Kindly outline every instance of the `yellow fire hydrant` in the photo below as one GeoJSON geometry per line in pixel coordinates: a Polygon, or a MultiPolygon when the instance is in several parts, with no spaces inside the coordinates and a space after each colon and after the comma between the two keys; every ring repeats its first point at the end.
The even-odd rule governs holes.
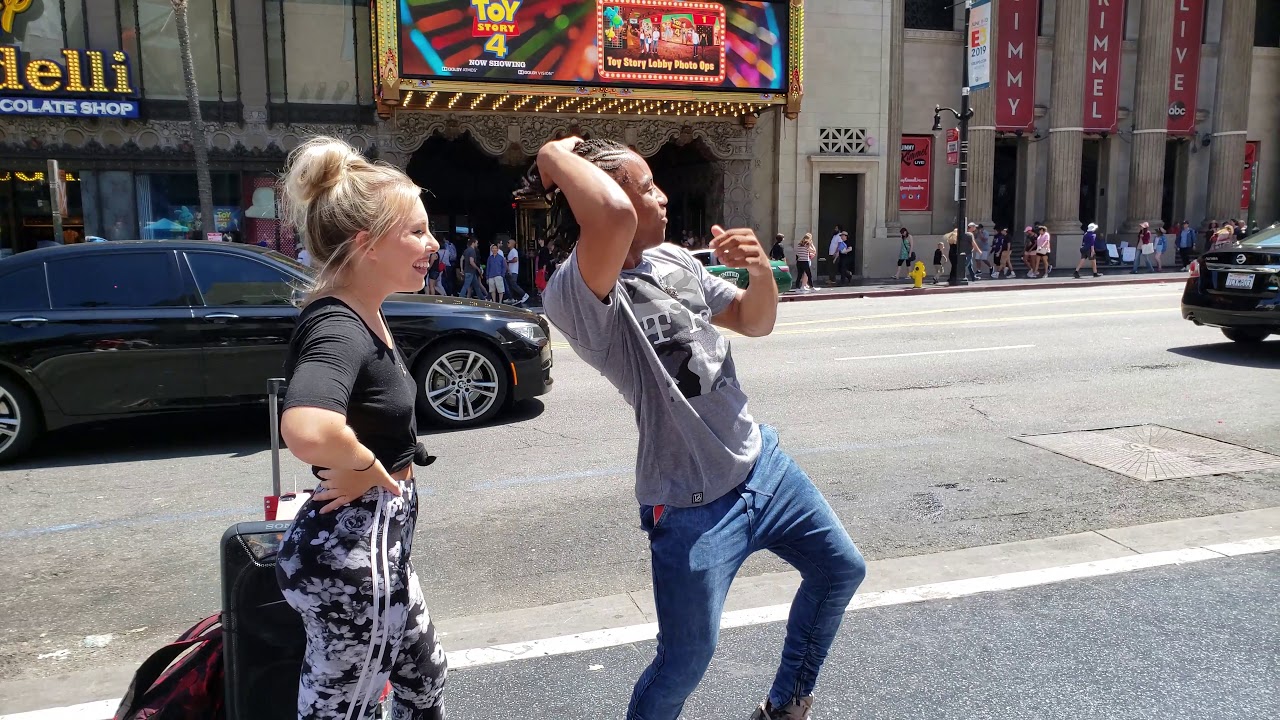
{"type": "Polygon", "coordinates": [[[922,288],[924,279],[927,275],[923,261],[917,261],[909,275],[912,279],[914,288],[922,288]]]}

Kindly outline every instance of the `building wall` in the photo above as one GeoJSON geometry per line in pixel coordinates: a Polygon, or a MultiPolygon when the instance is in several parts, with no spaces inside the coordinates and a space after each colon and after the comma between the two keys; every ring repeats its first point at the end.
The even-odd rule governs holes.
{"type": "MultiPolygon", "coordinates": [[[[929,134],[933,105],[958,106],[961,77],[961,32],[906,29],[905,33],[903,85],[892,91],[903,93],[903,134],[929,134]]],[[[1106,233],[1120,240],[1132,238],[1119,232],[1129,213],[1130,162],[1140,31],[1141,0],[1129,0],[1121,63],[1119,133],[1094,141],[1103,143],[1098,185],[1106,194],[1098,200],[1097,222],[1106,233]]],[[[1196,225],[1207,222],[1210,159],[1213,145],[1204,146],[1203,139],[1215,131],[1213,108],[1217,94],[1216,81],[1223,0],[1208,0],[1198,86],[1197,138],[1188,138],[1178,152],[1184,155],[1183,186],[1169,218],[1149,218],[1153,226],[1157,221],[1176,222],[1186,218],[1196,225]]],[[[1231,89],[1248,108],[1248,141],[1260,141],[1257,218],[1261,226],[1280,218],[1280,143],[1273,139],[1280,135],[1280,49],[1254,47],[1250,87],[1231,89]]],[[[1057,0],[1044,0],[1037,57],[1036,88],[1037,121],[1035,131],[1017,140],[1019,148],[1017,234],[1025,223],[1045,219],[1048,188],[1048,115],[1054,47],[1053,31],[1057,0]]],[[[954,226],[956,210],[953,168],[946,164],[945,133],[934,133],[931,212],[901,212],[901,223],[915,234],[917,251],[954,226]]],[[[869,271],[870,276],[883,276],[891,261],[869,271]]],[[[970,167],[970,173],[993,172],[992,168],[970,167]]],[[[1266,0],[1258,0],[1258,12],[1266,11],[1266,0]]],[[[944,128],[955,123],[944,114],[944,128]]]]}
{"type": "Polygon", "coordinates": [[[1280,218],[1280,48],[1261,48],[1255,47],[1253,51],[1252,80],[1248,101],[1249,105],[1248,140],[1259,141],[1259,166],[1256,216],[1261,227],[1280,218]]]}
{"type": "Polygon", "coordinates": [[[850,229],[858,255],[857,274],[879,254],[885,241],[884,204],[886,195],[883,166],[886,156],[897,158],[897,143],[887,141],[888,42],[890,7],[886,0],[808,0],[805,4],[805,77],[803,110],[796,120],[779,119],[775,135],[779,148],[776,196],[780,231],[787,235],[790,246],[806,233],[812,233],[821,252],[825,253],[832,228],[818,227],[815,175],[826,173],[851,173],[861,176],[857,197],[849,199],[858,209],[857,227],[850,229]],[[821,153],[821,128],[848,128],[865,130],[867,143],[860,151],[846,154],[821,153]]]}

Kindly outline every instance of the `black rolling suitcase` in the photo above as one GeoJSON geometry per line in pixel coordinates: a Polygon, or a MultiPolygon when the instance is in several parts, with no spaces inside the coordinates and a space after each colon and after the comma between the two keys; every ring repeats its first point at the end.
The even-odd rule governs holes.
{"type": "Polygon", "coordinates": [[[293,514],[278,518],[281,503],[279,399],[285,387],[283,380],[273,378],[269,383],[268,405],[270,414],[272,495],[265,497],[265,520],[237,523],[226,530],[221,541],[222,613],[224,645],[226,712],[227,720],[283,720],[297,717],[297,690],[306,639],[300,617],[283,598],[275,577],[275,559],[293,514]]]}

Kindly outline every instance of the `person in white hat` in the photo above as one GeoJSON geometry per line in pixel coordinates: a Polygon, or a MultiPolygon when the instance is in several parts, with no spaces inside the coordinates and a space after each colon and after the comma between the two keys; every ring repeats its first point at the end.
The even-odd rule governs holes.
{"type": "Polygon", "coordinates": [[[1155,268],[1152,261],[1155,249],[1149,227],[1149,223],[1144,221],[1140,225],[1140,231],[1131,274],[1137,274],[1139,271],[1139,265],[1144,259],[1150,272],[1155,272],[1155,268]]]}
{"type": "Polygon", "coordinates": [[[1081,279],[1080,270],[1086,263],[1090,263],[1094,277],[1102,276],[1097,267],[1096,245],[1098,225],[1090,222],[1085,233],[1082,237],[1080,249],[1080,258],[1073,274],[1075,279],[1081,279]]]}

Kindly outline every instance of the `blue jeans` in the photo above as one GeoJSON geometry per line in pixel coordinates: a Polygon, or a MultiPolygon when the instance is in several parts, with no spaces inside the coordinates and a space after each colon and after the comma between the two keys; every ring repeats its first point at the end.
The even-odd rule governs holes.
{"type": "Polygon", "coordinates": [[[802,582],[791,607],[780,663],[769,697],[775,707],[813,693],[817,678],[849,603],[865,575],[865,561],[823,496],[797,464],[779,448],[776,430],[762,425],[762,454],[748,478],[734,490],[705,505],[686,508],[663,507],[655,522],[655,508],[641,505],[641,527],[649,534],[655,599],[659,629],[656,655],[635,686],[626,718],[630,720],[674,720],[705,673],[717,646],[721,614],[730,585],[748,555],[767,548],[800,571],[802,582]]]}
{"type": "Polygon", "coordinates": [[[464,274],[464,280],[463,285],[459,294],[462,297],[467,297],[470,290],[474,288],[476,293],[476,297],[482,299],[487,299],[488,296],[483,284],[477,273],[468,272],[464,274]]]}
{"type": "Polygon", "coordinates": [[[1143,255],[1141,251],[1141,246],[1138,245],[1132,269],[1134,273],[1140,270],[1140,263],[1144,262],[1149,270],[1154,272],[1153,255],[1143,255]]]}
{"type": "Polygon", "coordinates": [[[514,300],[519,300],[525,293],[518,283],[516,274],[508,273],[506,276],[506,288],[510,297],[514,300]]]}

